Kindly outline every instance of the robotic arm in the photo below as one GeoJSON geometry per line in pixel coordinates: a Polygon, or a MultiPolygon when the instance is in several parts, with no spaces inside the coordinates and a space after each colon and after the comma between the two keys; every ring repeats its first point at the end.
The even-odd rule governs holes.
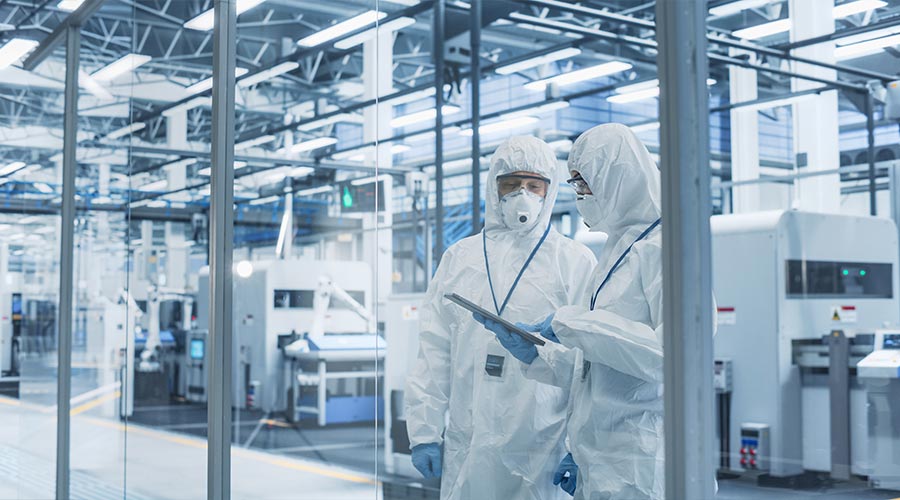
{"type": "Polygon", "coordinates": [[[313,338],[319,338],[324,335],[324,325],[327,312],[331,304],[332,297],[347,305],[361,318],[367,322],[367,333],[375,334],[376,330],[375,319],[364,306],[354,299],[344,290],[340,287],[336,285],[330,277],[324,275],[319,278],[319,283],[315,294],[313,306],[315,316],[309,334],[313,338]]]}

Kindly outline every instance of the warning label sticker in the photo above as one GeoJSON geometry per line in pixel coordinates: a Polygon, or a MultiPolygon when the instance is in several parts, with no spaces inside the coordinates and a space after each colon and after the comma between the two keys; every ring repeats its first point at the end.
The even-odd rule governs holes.
{"type": "Polygon", "coordinates": [[[717,307],[717,325],[736,325],[736,311],[734,307],[717,307]]]}
{"type": "Polygon", "coordinates": [[[832,322],[849,323],[857,323],[857,311],[855,306],[849,305],[845,305],[843,306],[832,306],[830,309],[830,318],[832,322]]]}
{"type": "Polygon", "coordinates": [[[402,307],[401,314],[403,320],[409,321],[414,320],[418,320],[419,314],[418,307],[413,305],[407,305],[402,307]]]}

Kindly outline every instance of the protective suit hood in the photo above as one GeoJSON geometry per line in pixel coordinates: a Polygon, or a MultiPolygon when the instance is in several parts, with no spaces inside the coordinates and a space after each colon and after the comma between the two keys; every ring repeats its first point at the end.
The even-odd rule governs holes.
{"type": "Polygon", "coordinates": [[[502,143],[491,156],[491,164],[486,181],[485,194],[485,230],[492,239],[508,232],[510,237],[519,237],[523,235],[539,237],[547,228],[558,193],[560,180],[560,171],[555,153],[543,140],[529,136],[513,136],[502,143]],[[534,227],[526,233],[512,233],[502,220],[497,180],[498,176],[518,171],[529,172],[537,174],[550,180],[538,221],[534,227]]]}
{"type": "Polygon", "coordinates": [[[590,230],[608,233],[611,248],[632,228],[644,229],[661,216],[659,170],[646,148],[629,127],[621,124],[603,124],[584,132],[574,143],[568,159],[568,169],[580,172],[593,193],[595,202],[601,205],[598,210],[602,215],[590,230]]]}

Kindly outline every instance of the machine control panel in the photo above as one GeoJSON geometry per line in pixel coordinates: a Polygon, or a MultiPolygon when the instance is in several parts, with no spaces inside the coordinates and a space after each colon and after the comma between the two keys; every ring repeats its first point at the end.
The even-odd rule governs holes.
{"type": "Polygon", "coordinates": [[[753,470],[768,470],[768,464],[767,460],[769,453],[769,426],[765,424],[753,423],[743,423],[741,426],[741,433],[740,464],[742,468],[753,470]]]}
{"type": "Polygon", "coordinates": [[[716,359],[714,362],[714,387],[717,393],[730,393],[732,390],[732,361],[729,359],[716,359]]]}
{"type": "Polygon", "coordinates": [[[892,330],[880,330],[875,332],[875,350],[857,364],[857,376],[864,378],[900,379],[900,331],[892,330]]]}

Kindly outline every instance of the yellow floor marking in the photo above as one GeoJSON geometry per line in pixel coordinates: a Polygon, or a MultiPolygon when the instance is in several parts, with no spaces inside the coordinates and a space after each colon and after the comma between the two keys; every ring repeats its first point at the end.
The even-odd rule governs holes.
{"type": "Polygon", "coordinates": [[[290,428],[294,427],[292,425],[288,423],[270,419],[262,419],[261,422],[265,424],[284,428],[290,428]]]}
{"type": "Polygon", "coordinates": [[[70,410],[70,416],[78,415],[96,407],[101,405],[106,402],[117,398],[121,395],[120,391],[113,392],[84,403],[70,410]]]}
{"type": "Polygon", "coordinates": [[[17,407],[21,406],[21,402],[18,400],[5,397],[0,397],[0,403],[5,404],[11,406],[17,407]]]}

